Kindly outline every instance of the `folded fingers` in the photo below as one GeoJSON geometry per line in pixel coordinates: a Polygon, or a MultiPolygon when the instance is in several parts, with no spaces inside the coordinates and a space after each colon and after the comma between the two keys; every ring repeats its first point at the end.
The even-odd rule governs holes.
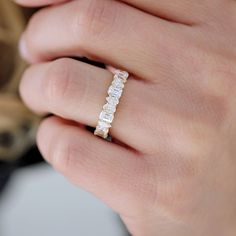
{"type": "Polygon", "coordinates": [[[158,18],[154,17],[139,10],[117,1],[102,0],[98,1],[91,0],[87,1],[82,0],[80,1],[72,1],[68,3],[43,9],[34,16],[25,32],[22,42],[22,54],[31,62],[47,61],[56,58],[67,56],[83,56],[109,64],[118,68],[122,68],[127,70],[138,77],[144,78],[148,80],[156,80],[155,74],[161,68],[167,71],[173,66],[172,55],[181,54],[181,50],[185,49],[186,26],[177,26],[171,23],[158,18]]]}
{"type": "MultiPolygon", "coordinates": [[[[191,25],[209,21],[211,15],[215,16],[217,11],[219,13],[228,8],[224,6],[230,6],[232,2],[225,0],[215,0],[213,5],[211,0],[200,1],[190,0],[181,0],[183,1],[175,0],[120,0],[123,2],[130,4],[130,5],[157,16],[171,21],[191,25]]],[[[18,3],[27,6],[39,6],[52,5],[56,4],[71,1],[69,0],[14,0],[18,3]]]]}

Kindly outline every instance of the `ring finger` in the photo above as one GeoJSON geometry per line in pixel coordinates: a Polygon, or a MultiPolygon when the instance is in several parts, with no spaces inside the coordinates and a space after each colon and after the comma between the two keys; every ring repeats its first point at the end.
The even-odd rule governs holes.
{"type": "MultiPolygon", "coordinates": [[[[64,118],[71,120],[93,127],[97,124],[98,118],[104,104],[107,94],[107,90],[113,79],[113,74],[106,70],[95,67],[70,59],[60,59],[56,61],[32,66],[25,72],[21,83],[20,90],[23,99],[28,106],[37,113],[43,114],[52,113],[64,118]]],[[[140,92],[145,93],[145,88],[142,82],[134,79],[130,78],[126,86],[115,115],[111,130],[111,135],[127,145],[139,150],[143,143],[142,136],[143,130],[142,126],[137,127],[135,121],[139,115],[136,108],[138,103],[140,108],[144,102],[139,96],[140,92]]]]}

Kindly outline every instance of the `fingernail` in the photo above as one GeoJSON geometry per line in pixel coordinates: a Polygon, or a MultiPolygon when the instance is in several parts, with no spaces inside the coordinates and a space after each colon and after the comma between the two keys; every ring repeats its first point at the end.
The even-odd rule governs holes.
{"type": "Polygon", "coordinates": [[[20,54],[22,58],[27,60],[29,58],[29,54],[26,43],[25,38],[24,34],[23,36],[22,34],[19,44],[19,48],[20,54]]]}

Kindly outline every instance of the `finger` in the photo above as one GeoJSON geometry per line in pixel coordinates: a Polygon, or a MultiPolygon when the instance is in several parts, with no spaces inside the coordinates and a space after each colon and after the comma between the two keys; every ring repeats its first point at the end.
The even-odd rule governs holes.
{"type": "MultiPolygon", "coordinates": [[[[124,209],[124,203],[135,196],[135,200],[144,195],[140,193],[140,189],[145,184],[145,189],[152,184],[144,181],[152,179],[145,176],[148,173],[145,161],[136,154],[112,143],[104,142],[81,128],[71,124],[70,122],[62,120],[61,118],[51,117],[44,120],[39,129],[37,137],[37,143],[42,154],[46,159],[50,163],[59,171],[67,177],[74,183],[91,192],[103,200],[119,212],[124,209]]],[[[132,204],[136,204],[132,200],[132,204]]]]}
{"type": "Polygon", "coordinates": [[[93,0],[87,1],[81,0],[71,2],[58,6],[47,8],[37,13],[33,18],[23,37],[22,50],[22,54],[32,62],[45,61],[64,56],[72,55],[74,56],[81,55],[112,65],[116,67],[125,69],[137,76],[148,80],[152,80],[156,79],[156,74],[160,69],[168,71],[172,68],[174,63],[171,59],[173,54],[182,55],[181,49],[185,49],[186,26],[177,26],[171,23],[154,17],[127,5],[116,1],[104,0],[97,1],[93,0]]]}
{"type": "Polygon", "coordinates": [[[121,0],[131,5],[163,18],[172,21],[191,25],[203,22],[208,21],[210,14],[215,15],[216,12],[222,12],[222,6],[225,10],[226,1],[222,0],[216,0],[213,5],[211,0],[200,1],[192,0],[180,0],[182,1],[176,0],[121,0]]]}
{"type": "Polygon", "coordinates": [[[13,0],[17,3],[23,6],[32,7],[39,7],[47,5],[55,4],[59,4],[60,3],[70,1],[68,0],[13,0]]]}
{"type": "MultiPolygon", "coordinates": [[[[70,59],[59,59],[58,61],[33,66],[27,70],[23,77],[20,87],[21,96],[27,105],[33,110],[39,113],[52,113],[64,118],[76,121],[89,126],[95,127],[97,123],[99,115],[105,102],[108,88],[113,78],[113,74],[106,70],[95,67],[70,59]]],[[[147,125],[144,125],[144,120],[141,115],[142,107],[145,103],[144,99],[139,96],[140,92],[144,95],[150,91],[145,92],[145,86],[139,81],[130,78],[126,85],[115,115],[111,132],[112,136],[132,147],[140,150],[143,146],[143,140],[142,135],[145,131],[147,125]],[[137,109],[137,103],[139,107],[137,109]]],[[[154,139],[149,145],[156,146],[154,139]]]]}

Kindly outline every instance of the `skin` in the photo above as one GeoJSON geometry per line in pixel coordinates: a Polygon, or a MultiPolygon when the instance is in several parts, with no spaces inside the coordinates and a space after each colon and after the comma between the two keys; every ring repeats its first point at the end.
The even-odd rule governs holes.
{"type": "Polygon", "coordinates": [[[30,109],[42,115],[50,113],[55,115],[45,119],[40,126],[37,137],[38,146],[45,159],[74,183],[97,196],[119,213],[132,234],[136,236],[206,236],[232,236],[236,234],[236,144],[236,78],[236,33],[236,2],[232,0],[182,0],[129,0],[123,1],[101,0],[81,0],[64,2],[55,0],[16,0],[21,4],[27,6],[40,6],[53,5],[42,9],[33,16],[22,37],[20,46],[22,56],[32,64],[23,76],[20,88],[21,96],[30,109]],[[131,76],[126,85],[111,131],[116,142],[110,143],[96,137],[85,129],[84,125],[95,126],[113,76],[110,71],[94,67],[65,57],[67,56],[84,56],[130,72],[131,76]]]}

